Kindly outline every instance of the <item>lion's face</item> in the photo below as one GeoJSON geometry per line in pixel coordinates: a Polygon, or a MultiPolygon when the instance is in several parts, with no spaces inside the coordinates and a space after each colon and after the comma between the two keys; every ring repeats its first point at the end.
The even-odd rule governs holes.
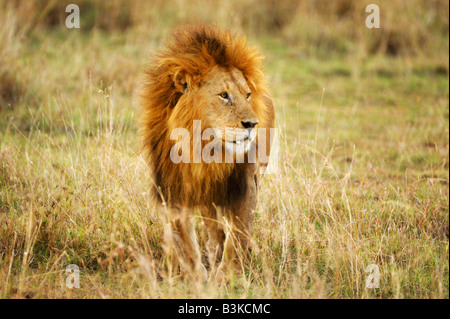
{"type": "Polygon", "coordinates": [[[252,93],[241,71],[235,68],[228,70],[219,67],[215,67],[209,73],[206,81],[193,92],[193,105],[195,114],[202,114],[202,128],[213,128],[217,139],[221,141],[226,149],[238,153],[248,151],[256,136],[256,127],[259,121],[255,113],[252,108],[252,93]]]}
{"type": "Polygon", "coordinates": [[[245,37],[214,27],[201,25],[183,27],[174,33],[166,48],[153,56],[147,69],[138,95],[141,108],[140,120],[143,149],[151,166],[154,183],[154,194],[159,199],[184,207],[222,206],[245,211],[251,216],[250,210],[244,210],[247,200],[243,193],[256,197],[256,189],[250,191],[249,184],[256,188],[254,177],[258,168],[266,167],[271,146],[275,115],[275,111],[262,70],[262,57],[255,47],[248,47],[245,37]],[[172,157],[177,149],[181,151],[175,161],[172,157]],[[229,129],[236,129],[235,135],[229,129]]]}

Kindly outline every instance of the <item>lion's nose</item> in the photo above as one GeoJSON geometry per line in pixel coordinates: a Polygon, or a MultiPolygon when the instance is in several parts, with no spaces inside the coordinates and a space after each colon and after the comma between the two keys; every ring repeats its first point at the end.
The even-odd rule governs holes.
{"type": "Polygon", "coordinates": [[[250,128],[254,128],[259,122],[256,120],[246,120],[248,121],[243,121],[241,122],[244,128],[248,129],[250,128]]]}

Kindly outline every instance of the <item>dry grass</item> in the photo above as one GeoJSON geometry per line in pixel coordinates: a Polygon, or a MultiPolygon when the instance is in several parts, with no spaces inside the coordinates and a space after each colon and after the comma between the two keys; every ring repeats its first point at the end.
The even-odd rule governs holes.
{"type": "MultiPolygon", "coordinates": [[[[380,31],[369,33],[360,20],[362,1],[308,1],[264,2],[257,7],[252,0],[216,2],[218,9],[204,1],[153,2],[145,11],[133,2],[114,2],[81,1],[82,30],[67,30],[61,26],[61,2],[33,1],[0,4],[0,231],[0,296],[4,298],[172,298],[176,297],[297,298],[449,298],[449,227],[448,208],[449,156],[448,1],[399,1],[379,2],[386,19],[380,31]],[[161,45],[167,33],[174,25],[198,20],[213,21],[245,31],[266,56],[266,67],[278,112],[277,123],[281,130],[281,154],[278,174],[266,176],[261,190],[254,230],[254,247],[243,276],[226,285],[191,283],[169,274],[162,253],[163,218],[156,213],[148,195],[150,184],[147,167],[138,153],[136,118],[137,108],[132,101],[133,89],[150,52],[161,45]],[[64,268],[69,264],[77,264],[81,271],[81,289],[66,289],[64,268]],[[380,289],[365,289],[368,264],[378,264],[381,276],[380,289]],[[110,22],[122,18],[123,24],[110,22]]],[[[205,236],[199,220],[198,229],[203,244],[205,236]]]]}

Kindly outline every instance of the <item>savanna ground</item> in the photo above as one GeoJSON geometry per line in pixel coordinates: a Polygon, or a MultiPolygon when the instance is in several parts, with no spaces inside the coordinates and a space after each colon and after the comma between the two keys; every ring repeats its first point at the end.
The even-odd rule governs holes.
{"type": "MultiPolygon", "coordinates": [[[[449,298],[449,126],[448,1],[415,0],[372,1],[381,8],[381,30],[365,28],[365,1],[340,0],[336,1],[163,1],[141,2],[77,0],[81,10],[81,29],[65,29],[65,1],[16,1],[0,1],[0,298],[178,298],[189,297],[250,298],[449,298]],[[156,213],[148,195],[151,183],[145,161],[140,157],[136,123],[139,111],[132,96],[149,54],[162,45],[173,26],[200,21],[217,23],[246,33],[251,44],[257,46],[265,55],[265,69],[276,105],[281,144],[278,173],[265,177],[260,193],[254,228],[254,247],[243,276],[226,285],[193,283],[168,274],[162,252],[164,218],[156,213]],[[66,289],[66,265],[77,264],[80,269],[80,289],[66,289]],[[380,288],[366,289],[367,265],[379,266],[380,288]]],[[[199,221],[199,236],[206,239],[199,221]]]]}

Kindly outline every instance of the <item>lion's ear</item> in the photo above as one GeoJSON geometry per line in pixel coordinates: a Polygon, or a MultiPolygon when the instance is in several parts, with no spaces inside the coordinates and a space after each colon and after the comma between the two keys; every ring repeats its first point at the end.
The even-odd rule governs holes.
{"type": "Polygon", "coordinates": [[[176,73],[173,79],[174,83],[175,86],[180,93],[185,93],[188,87],[188,83],[187,78],[185,75],[178,73],[176,73]]]}

